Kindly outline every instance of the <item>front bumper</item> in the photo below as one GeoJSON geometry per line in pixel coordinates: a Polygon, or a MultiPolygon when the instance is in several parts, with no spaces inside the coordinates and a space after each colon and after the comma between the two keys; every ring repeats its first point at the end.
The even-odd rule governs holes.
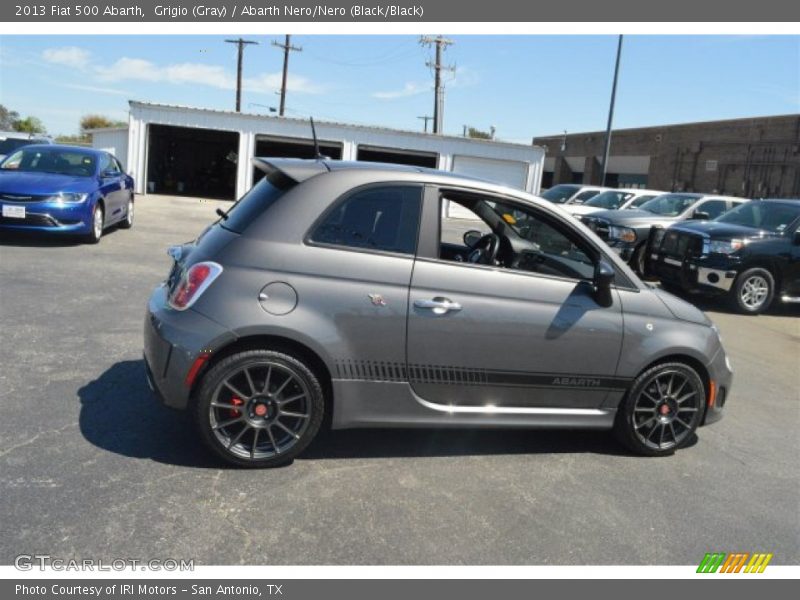
{"type": "Polygon", "coordinates": [[[677,286],[686,291],[722,294],[729,292],[738,274],[738,263],[726,256],[713,256],[689,257],[681,259],[654,252],[648,258],[648,272],[656,276],[663,282],[677,286]]]}
{"type": "Polygon", "coordinates": [[[705,425],[713,423],[721,419],[730,393],[733,380],[733,372],[730,363],[721,344],[719,349],[714,358],[708,366],[709,377],[713,383],[715,388],[715,395],[713,403],[707,405],[706,412],[702,424],[705,425]]]}
{"type": "Polygon", "coordinates": [[[184,311],[177,311],[168,307],[166,286],[162,284],[154,290],[150,298],[144,325],[144,360],[149,383],[164,404],[173,408],[184,409],[188,404],[192,390],[186,383],[187,376],[193,364],[200,354],[212,353],[237,338],[234,334],[217,323],[191,309],[184,311]]]}
{"type": "Polygon", "coordinates": [[[93,203],[89,201],[74,203],[61,203],[49,201],[31,202],[11,202],[4,200],[0,202],[0,229],[12,231],[30,231],[81,234],[91,232],[93,203]],[[16,208],[23,207],[25,211],[25,218],[3,216],[3,209],[5,205],[16,208]]]}

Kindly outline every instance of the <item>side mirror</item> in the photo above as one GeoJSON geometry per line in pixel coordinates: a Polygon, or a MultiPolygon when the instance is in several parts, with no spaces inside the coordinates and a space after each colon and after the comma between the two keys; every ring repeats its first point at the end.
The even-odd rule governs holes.
{"type": "Polygon", "coordinates": [[[463,236],[463,241],[466,246],[472,249],[476,243],[481,239],[482,235],[480,231],[476,230],[470,230],[465,232],[463,236]]]}
{"type": "Polygon", "coordinates": [[[692,218],[696,220],[710,220],[710,216],[709,213],[703,211],[697,210],[693,212],[692,218]]]}
{"type": "Polygon", "coordinates": [[[611,306],[612,302],[611,287],[615,278],[615,272],[612,266],[602,259],[596,266],[593,279],[594,289],[594,296],[599,305],[606,307],[611,306]]]}
{"type": "Polygon", "coordinates": [[[116,177],[120,174],[118,172],[111,170],[105,170],[101,175],[102,178],[111,178],[116,177]]]}

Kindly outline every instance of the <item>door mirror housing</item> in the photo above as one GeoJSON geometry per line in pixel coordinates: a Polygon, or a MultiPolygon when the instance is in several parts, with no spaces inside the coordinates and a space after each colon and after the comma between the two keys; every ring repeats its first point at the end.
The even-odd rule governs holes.
{"type": "Polygon", "coordinates": [[[110,169],[105,171],[101,174],[101,177],[105,179],[110,178],[116,177],[120,174],[119,173],[110,169]]]}
{"type": "Polygon", "coordinates": [[[696,210],[691,217],[695,220],[710,220],[710,217],[709,213],[700,210],[696,210]]]}
{"type": "Polygon", "coordinates": [[[466,246],[472,249],[476,243],[481,239],[482,235],[480,231],[476,230],[470,230],[465,232],[463,236],[463,241],[466,246]]]}
{"type": "Polygon", "coordinates": [[[615,278],[615,271],[611,265],[604,260],[600,260],[596,265],[593,279],[595,300],[603,307],[611,306],[612,302],[611,287],[615,278]]]}

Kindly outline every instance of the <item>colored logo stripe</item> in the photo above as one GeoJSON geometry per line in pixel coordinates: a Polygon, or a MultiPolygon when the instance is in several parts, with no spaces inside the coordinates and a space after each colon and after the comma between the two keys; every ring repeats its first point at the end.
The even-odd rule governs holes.
{"type": "Polygon", "coordinates": [[[715,573],[718,571],[721,573],[763,573],[773,556],[773,553],[755,553],[751,555],[750,553],[706,553],[703,559],[696,570],[697,573],[715,573]]]}
{"type": "Polygon", "coordinates": [[[715,573],[726,557],[725,553],[706,553],[696,572],[699,573],[715,573]]]}

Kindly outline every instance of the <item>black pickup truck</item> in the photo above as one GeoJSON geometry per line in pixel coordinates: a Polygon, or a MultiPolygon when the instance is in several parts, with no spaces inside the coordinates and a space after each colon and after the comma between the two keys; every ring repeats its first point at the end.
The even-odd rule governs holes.
{"type": "Polygon", "coordinates": [[[760,200],[743,204],[710,221],[686,222],[663,229],[653,228],[647,250],[646,272],[659,278],[665,285],[679,287],[686,291],[723,294],[729,298],[734,308],[743,313],[756,314],[765,311],[776,297],[785,302],[800,302],[800,200],[760,200]]]}

